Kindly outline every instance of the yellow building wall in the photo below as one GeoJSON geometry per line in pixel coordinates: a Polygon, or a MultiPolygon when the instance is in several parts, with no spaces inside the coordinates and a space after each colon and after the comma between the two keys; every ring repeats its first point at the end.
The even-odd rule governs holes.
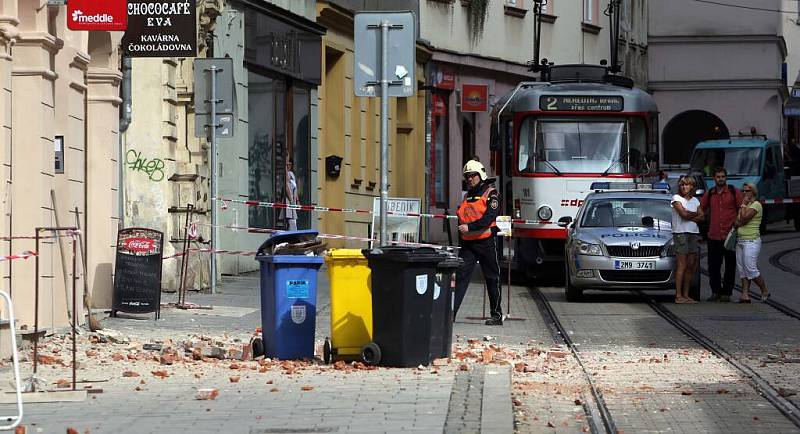
{"type": "MultiPolygon", "coordinates": [[[[374,197],[380,197],[380,98],[355,97],[353,88],[354,47],[352,15],[347,11],[324,2],[318,2],[318,22],[329,28],[323,39],[322,64],[322,82],[318,96],[320,109],[318,169],[321,174],[319,186],[320,205],[331,207],[372,210],[374,197]],[[325,158],[331,155],[343,157],[340,175],[336,178],[326,175],[325,158]]],[[[425,174],[425,93],[419,90],[415,96],[407,98],[392,98],[390,102],[389,125],[389,197],[424,198],[425,174]]],[[[320,212],[315,214],[321,232],[358,237],[369,237],[373,216],[365,213],[320,212]]],[[[329,247],[367,248],[367,242],[350,240],[328,240],[329,247]]],[[[424,65],[418,55],[416,73],[417,85],[424,84],[424,65]]]]}

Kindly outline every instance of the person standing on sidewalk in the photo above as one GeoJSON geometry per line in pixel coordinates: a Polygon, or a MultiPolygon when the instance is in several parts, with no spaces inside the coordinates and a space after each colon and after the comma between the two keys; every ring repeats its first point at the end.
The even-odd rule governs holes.
{"type": "Polygon", "coordinates": [[[697,222],[702,221],[704,217],[699,201],[693,196],[696,189],[694,178],[685,175],[678,182],[678,194],[674,195],[671,202],[672,208],[672,230],[675,255],[676,259],[675,282],[676,287],[675,304],[692,304],[698,302],[689,296],[689,289],[692,278],[696,272],[698,264],[699,243],[700,237],[697,222]]]}
{"type": "Polygon", "coordinates": [[[467,187],[467,191],[457,211],[460,246],[459,255],[464,262],[463,266],[457,270],[456,277],[454,312],[455,317],[466,293],[476,262],[480,263],[489,296],[491,318],[486,320],[485,325],[503,325],[501,302],[500,274],[496,240],[497,229],[496,222],[500,201],[499,193],[494,186],[494,178],[489,178],[483,165],[475,160],[471,160],[462,168],[467,187]]]}
{"type": "Polygon", "coordinates": [[[761,248],[760,227],[763,214],[763,209],[757,198],[758,192],[755,185],[745,182],[742,189],[744,199],[734,225],[737,229],[738,238],[736,247],[737,265],[742,284],[742,294],[737,303],[751,303],[749,291],[752,281],[761,289],[761,300],[765,301],[769,298],[770,294],[762,275],[758,268],[758,261],[761,248]]]}
{"type": "Polygon", "coordinates": [[[700,207],[705,213],[709,222],[707,244],[708,248],[707,261],[710,285],[712,294],[708,301],[728,302],[732,293],[735,279],[736,263],[736,253],[725,249],[724,241],[732,228],[743,200],[743,194],[733,186],[727,184],[727,170],[723,167],[717,167],[714,171],[715,186],[704,194],[700,202],[700,207]],[[723,278],[721,278],[721,271],[723,260],[725,269],[723,278]]]}
{"type": "MultiPolygon", "coordinates": [[[[293,162],[290,158],[286,163],[286,180],[285,184],[286,198],[286,205],[297,205],[299,204],[297,179],[293,171],[293,162]]],[[[297,210],[287,208],[285,214],[288,231],[297,231],[297,210]]]]}

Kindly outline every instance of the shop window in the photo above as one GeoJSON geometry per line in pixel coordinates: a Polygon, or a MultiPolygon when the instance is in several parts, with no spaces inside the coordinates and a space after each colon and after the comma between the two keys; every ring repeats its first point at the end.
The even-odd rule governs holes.
{"type": "Polygon", "coordinates": [[[54,157],[55,161],[54,172],[57,174],[61,174],[65,173],[64,148],[64,136],[55,136],[54,141],[54,157]]]}
{"type": "MultiPolygon", "coordinates": [[[[310,203],[310,151],[311,147],[310,120],[310,89],[300,84],[295,84],[285,76],[260,71],[256,66],[248,72],[248,111],[249,115],[248,136],[248,197],[252,200],[268,202],[285,203],[287,196],[287,162],[292,159],[294,172],[298,185],[298,198],[300,203],[310,203]]],[[[261,207],[249,207],[249,227],[287,229],[286,210],[261,207]]],[[[298,228],[310,228],[310,217],[308,212],[297,212],[298,228]]]]}
{"type": "MultiPolygon", "coordinates": [[[[293,171],[297,180],[298,196],[300,204],[311,204],[311,141],[310,118],[310,89],[302,87],[292,87],[292,121],[293,129],[292,152],[294,167],[293,171]]],[[[311,219],[312,213],[299,211],[297,215],[297,221],[298,229],[307,229],[311,227],[311,219]]]]}
{"type": "Polygon", "coordinates": [[[449,196],[449,173],[448,169],[449,155],[449,145],[447,97],[445,96],[434,94],[432,103],[433,107],[432,112],[432,134],[433,142],[431,148],[431,168],[432,166],[431,181],[432,203],[441,208],[447,208],[449,196]]]}

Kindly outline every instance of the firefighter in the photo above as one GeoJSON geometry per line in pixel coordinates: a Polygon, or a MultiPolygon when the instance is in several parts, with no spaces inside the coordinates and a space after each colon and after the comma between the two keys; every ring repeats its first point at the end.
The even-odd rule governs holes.
{"type": "Polygon", "coordinates": [[[479,161],[471,160],[462,168],[467,188],[467,192],[457,211],[459,225],[460,255],[464,262],[463,266],[457,270],[455,295],[454,316],[456,315],[466,293],[476,262],[480,263],[485,280],[489,297],[491,318],[486,320],[485,325],[502,325],[503,321],[501,301],[500,275],[496,239],[497,228],[496,222],[500,201],[499,193],[494,186],[494,178],[488,178],[485,168],[479,161]]]}

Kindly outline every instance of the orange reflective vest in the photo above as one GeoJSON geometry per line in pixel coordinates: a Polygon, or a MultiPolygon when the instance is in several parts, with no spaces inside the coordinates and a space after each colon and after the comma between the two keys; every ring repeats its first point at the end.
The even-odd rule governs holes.
{"type": "MultiPolygon", "coordinates": [[[[489,186],[481,196],[477,197],[473,197],[465,196],[457,211],[459,225],[466,224],[479,220],[487,211],[489,195],[496,190],[489,186]]],[[[461,239],[466,240],[476,240],[488,238],[492,235],[492,228],[496,226],[496,222],[492,221],[490,225],[486,228],[472,231],[468,231],[460,234],[461,239]]]]}

